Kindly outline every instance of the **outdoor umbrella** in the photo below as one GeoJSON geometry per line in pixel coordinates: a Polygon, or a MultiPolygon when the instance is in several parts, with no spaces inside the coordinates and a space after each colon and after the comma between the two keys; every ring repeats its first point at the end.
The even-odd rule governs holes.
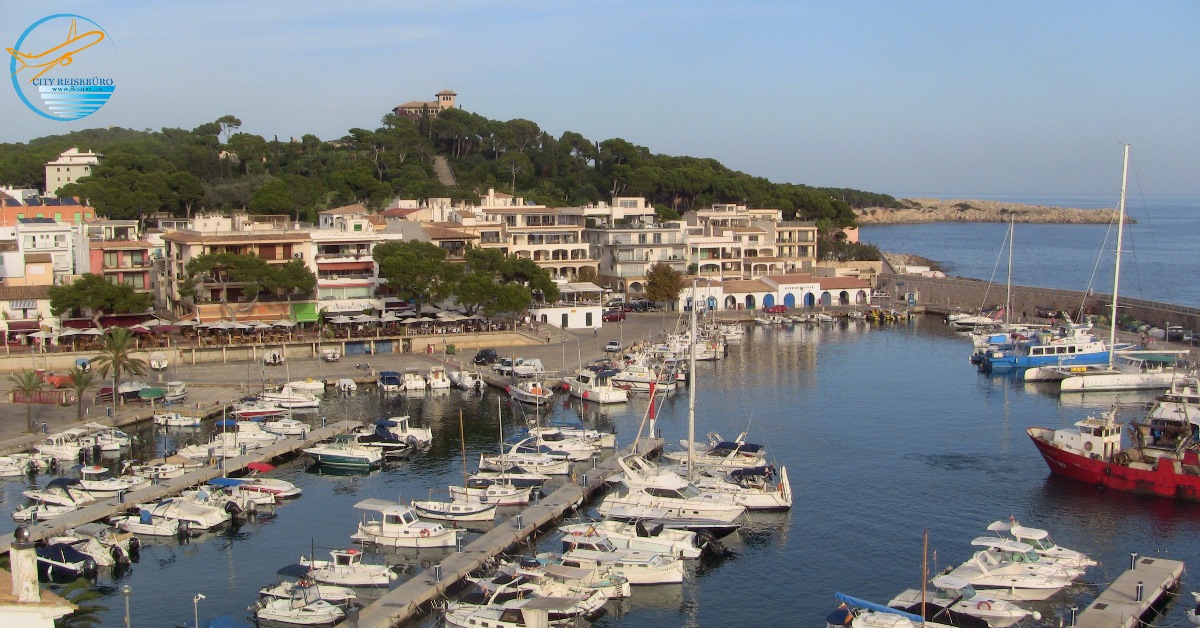
{"type": "Polygon", "coordinates": [[[104,332],[99,329],[95,328],[88,328],[88,329],[81,331],[79,335],[98,336],[103,335],[104,332]]]}
{"type": "Polygon", "coordinates": [[[58,336],[54,332],[38,331],[33,333],[28,334],[28,338],[49,339],[55,338],[58,336]]]}
{"type": "Polygon", "coordinates": [[[357,323],[365,323],[378,322],[379,318],[371,315],[365,314],[361,314],[351,319],[352,322],[357,323]]]}
{"type": "Polygon", "coordinates": [[[148,329],[151,329],[163,323],[163,322],[158,319],[152,319],[139,323],[139,325],[148,329]]]}
{"type": "Polygon", "coordinates": [[[259,321],[253,324],[253,328],[257,330],[264,330],[273,328],[272,324],[259,321]]]}
{"type": "Polygon", "coordinates": [[[139,324],[131,327],[129,329],[136,334],[147,334],[151,333],[151,330],[139,324]]]}
{"type": "Polygon", "coordinates": [[[353,322],[351,318],[343,315],[341,315],[332,319],[330,322],[334,324],[348,324],[353,322]]]}
{"type": "Polygon", "coordinates": [[[272,323],[273,326],[289,328],[296,326],[296,322],[290,320],[282,319],[272,323]]]}
{"type": "Polygon", "coordinates": [[[181,327],[190,327],[200,325],[197,321],[190,319],[184,319],[176,322],[174,326],[181,327]]]}
{"type": "Polygon", "coordinates": [[[83,334],[82,330],[71,328],[67,328],[60,332],[59,337],[66,337],[78,335],[83,334]]]}

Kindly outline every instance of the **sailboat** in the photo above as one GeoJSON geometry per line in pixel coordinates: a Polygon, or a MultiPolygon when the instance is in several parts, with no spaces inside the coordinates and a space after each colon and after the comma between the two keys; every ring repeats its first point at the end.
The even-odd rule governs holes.
{"type": "Polygon", "coordinates": [[[1118,299],[1125,214],[1129,153],[1130,146],[1125,145],[1121,189],[1118,210],[1118,220],[1109,345],[1107,366],[1078,366],[1056,365],[1046,366],[1026,375],[1026,381],[1038,381],[1059,380],[1062,392],[1144,390],[1169,390],[1176,379],[1181,379],[1185,374],[1175,369],[1175,354],[1184,352],[1132,351],[1116,351],[1116,332],[1118,317],[1118,299]]]}

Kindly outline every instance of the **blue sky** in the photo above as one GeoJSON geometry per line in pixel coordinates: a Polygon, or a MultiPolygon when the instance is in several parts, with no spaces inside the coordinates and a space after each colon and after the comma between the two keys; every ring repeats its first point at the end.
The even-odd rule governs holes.
{"type": "Polygon", "coordinates": [[[331,140],[353,127],[376,128],[382,115],[397,104],[453,88],[462,107],[491,119],[528,118],[555,136],[571,129],[593,140],[620,137],[660,153],[714,158],[733,168],[776,181],[856,188],[894,194],[1109,194],[1119,188],[1121,142],[1133,144],[1134,174],[1130,187],[1146,195],[1200,193],[1200,2],[769,2],[507,2],[464,0],[419,3],[389,0],[338,3],[306,1],[88,2],[0,1],[0,41],[9,48],[29,25],[47,14],[73,12],[103,25],[117,51],[110,74],[118,86],[111,102],[89,118],[67,124],[38,118],[24,107],[8,83],[0,84],[0,142],[23,141],[68,130],[112,125],[132,128],[193,127],[229,113],[240,117],[245,131],[282,139],[309,133],[331,140]]]}

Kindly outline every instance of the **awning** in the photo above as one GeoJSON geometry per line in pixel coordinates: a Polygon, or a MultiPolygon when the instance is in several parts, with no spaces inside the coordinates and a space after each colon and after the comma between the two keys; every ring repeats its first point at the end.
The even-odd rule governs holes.
{"type": "Polygon", "coordinates": [[[292,305],[292,319],[298,322],[314,322],[318,320],[317,305],[314,303],[297,303],[292,305]]]}
{"type": "Polygon", "coordinates": [[[318,260],[318,270],[324,271],[327,270],[373,270],[375,264],[371,261],[349,262],[331,262],[325,263],[318,260]]]}
{"type": "Polygon", "coordinates": [[[37,301],[30,299],[23,299],[21,300],[13,300],[9,301],[9,310],[16,310],[37,309],[37,301]]]}
{"type": "Polygon", "coordinates": [[[16,321],[10,320],[6,322],[9,331],[27,331],[39,330],[40,328],[38,321],[16,321]]]}

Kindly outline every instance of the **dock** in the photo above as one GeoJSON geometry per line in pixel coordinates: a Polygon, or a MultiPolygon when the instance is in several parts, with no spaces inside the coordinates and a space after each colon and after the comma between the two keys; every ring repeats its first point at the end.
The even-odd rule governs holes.
{"type": "MultiPolygon", "coordinates": [[[[343,421],[309,431],[304,438],[291,437],[269,446],[247,451],[245,455],[226,458],[217,465],[210,465],[123,495],[95,502],[77,510],[35,525],[27,525],[31,542],[61,534],[68,529],[122,513],[134,505],[151,502],[176,494],[187,488],[205,483],[214,478],[241,472],[252,462],[268,462],[280,457],[291,455],[318,442],[358,427],[359,423],[352,421],[343,421]]],[[[0,537],[0,553],[7,553],[12,539],[10,534],[0,537]]]]}
{"type": "Polygon", "coordinates": [[[1142,625],[1142,619],[1153,613],[1169,600],[1178,589],[1185,565],[1182,561],[1151,557],[1138,557],[1135,553],[1131,558],[1131,568],[1123,573],[1086,608],[1080,614],[1075,625],[1091,628],[1131,628],[1142,625]]]}
{"type": "Polygon", "coordinates": [[[529,539],[542,529],[556,522],[603,490],[607,478],[618,472],[617,457],[630,454],[652,452],[661,448],[661,439],[642,440],[640,446],[632,445],[598,463],[594,469],[586,463],[575,463],[575,481],[567,483],[536,503],[523,509],[520,514],[495,524],[493,529],[437,564],[414,576],[361,610],[356,624],[344,622],[337,625],[344,628],[354,625],[366,628],[392,627],[415,618],[432,602],[456,586],[460,581],[492,559],[529,539]]]}

